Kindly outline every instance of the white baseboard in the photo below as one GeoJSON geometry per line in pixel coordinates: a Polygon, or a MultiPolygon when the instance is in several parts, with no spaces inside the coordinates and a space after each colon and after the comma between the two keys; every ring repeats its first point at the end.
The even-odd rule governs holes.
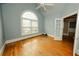
{"type": "Polygon", "coordinates": [[[6,44],[18,41],[28,38],[40,35],[43,33],[38,33],[40,34],[36,34],[24,37],[12,39],[10,40],[8,40],[4,43],[6,44]]]}
{"type": "Polygon", "coordinates": [[[55,38],[55,36],[50,34],[46,34],[49,36],[55,38]]]}
{"type": "Polygon", "coordinates": [[[5,46],[6,44],[4,42],[4,44],[0,50],[0,54],[2,57],[3,51],[4,53],[5,46]]]}
{"type": "Polygon", "coordinates": [[[47,35],[54,38],[54,40],[61,41],[63,40],[61,39],[56,38],[56,36],[49,34],[47,35]]]}

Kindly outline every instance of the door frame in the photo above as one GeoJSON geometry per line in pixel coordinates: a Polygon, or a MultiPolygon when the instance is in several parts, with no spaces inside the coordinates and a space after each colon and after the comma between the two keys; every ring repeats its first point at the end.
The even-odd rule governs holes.
{"type": "MultiPolygon", "coordinates": [[[[62,17],[63,21],[64,19],[65,18],[71,16],[75,14],[78,14],[78,10],[75,10],[75,11],[68,14],[62,17]]],[[[76,46],[76,34],[75,35],[75,36],[73,48],[73,56],[75,56],[75,52],[76,46]]],[[[77,24],[78,18],[77,16],[76,24],[76,28],[77,30],[77,24]]],[[[63,27],[62,32],[64,28],[64,21],[63,23],[63,27]]],[[[75,34],[76,32],[75,30],[75,34]]],[[[63,37],[63,34],[62,35],[63,37]]]]}

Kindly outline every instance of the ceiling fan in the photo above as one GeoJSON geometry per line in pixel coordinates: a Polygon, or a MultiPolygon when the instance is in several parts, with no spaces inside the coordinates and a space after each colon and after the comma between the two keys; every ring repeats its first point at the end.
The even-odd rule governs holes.
{"type": "Polygon", "coordinates": [[[52,3],[39,3],[37,7],[36,8],[36,9],[40,9],[41,8],[45,11],[47,11],[48,8],[46,7],[51,7],[55,5],[52,3]]]}

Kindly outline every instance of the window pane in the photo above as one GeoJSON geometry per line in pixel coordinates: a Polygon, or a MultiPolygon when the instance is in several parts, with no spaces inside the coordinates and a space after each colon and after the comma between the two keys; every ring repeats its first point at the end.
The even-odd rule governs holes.
{"type": "Polygon", "coordinates": [[[38,27],[32,27],[32,33],[37,33],[38,31],[38,27]]]}
{"type": "Polygon", "coordinates": [[[38,30],[38,27],[32,27],[32,30],[38,30]]]}
{"type": "Polygon", "coordinates": [[[38,33],[38,30],[32,30],[32,33],[38,33]]]}
{"type": "Polygon", "coordinates": [[[33,20],[37,20],[37,17],[34,13],[30,12],[26,12],[21,16],[24,18],[32,19],[33,20]]]}
{"type": "Polygon", "coordinates": [[[22,30],[22,34],[24,35],[31,34],[31,28],[25,28],[25,26],[22,30]]]}
{"type": "Polygon", "coordinates": [[[38,27],[38,21],[32,21],[32,27],[38,27]]]}
{"type": "Polygon", "coordinates": [[[23,27],[22,31],[23,30],[24,31],[29,30],[30,32],[31,28],[29,27],[23,27]]]}
{"type": "Polygon", "coordinates": [[[29,20],[23,19],[22,22],[22,26],[25,27],[31,27],[31,21],[29,20]]]}

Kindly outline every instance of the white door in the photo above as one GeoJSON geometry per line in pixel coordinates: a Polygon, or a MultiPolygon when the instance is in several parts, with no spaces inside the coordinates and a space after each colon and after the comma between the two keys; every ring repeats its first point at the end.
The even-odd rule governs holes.
{"type": "Polygon", "coordinates": [[[63,27],[63,19],[61,18],[56,18],[55,21],[56,21],[55,24],[55,35],[57,39],[58,40],[62,40],[63,27]]]}
{"type": "Polygon", "coordinates": [[[74,45],[73,54],[74,56],[76,52],[79,56],[79,9],[77,13],[77,17],[76,28],[75,36],[74,45]]]}

